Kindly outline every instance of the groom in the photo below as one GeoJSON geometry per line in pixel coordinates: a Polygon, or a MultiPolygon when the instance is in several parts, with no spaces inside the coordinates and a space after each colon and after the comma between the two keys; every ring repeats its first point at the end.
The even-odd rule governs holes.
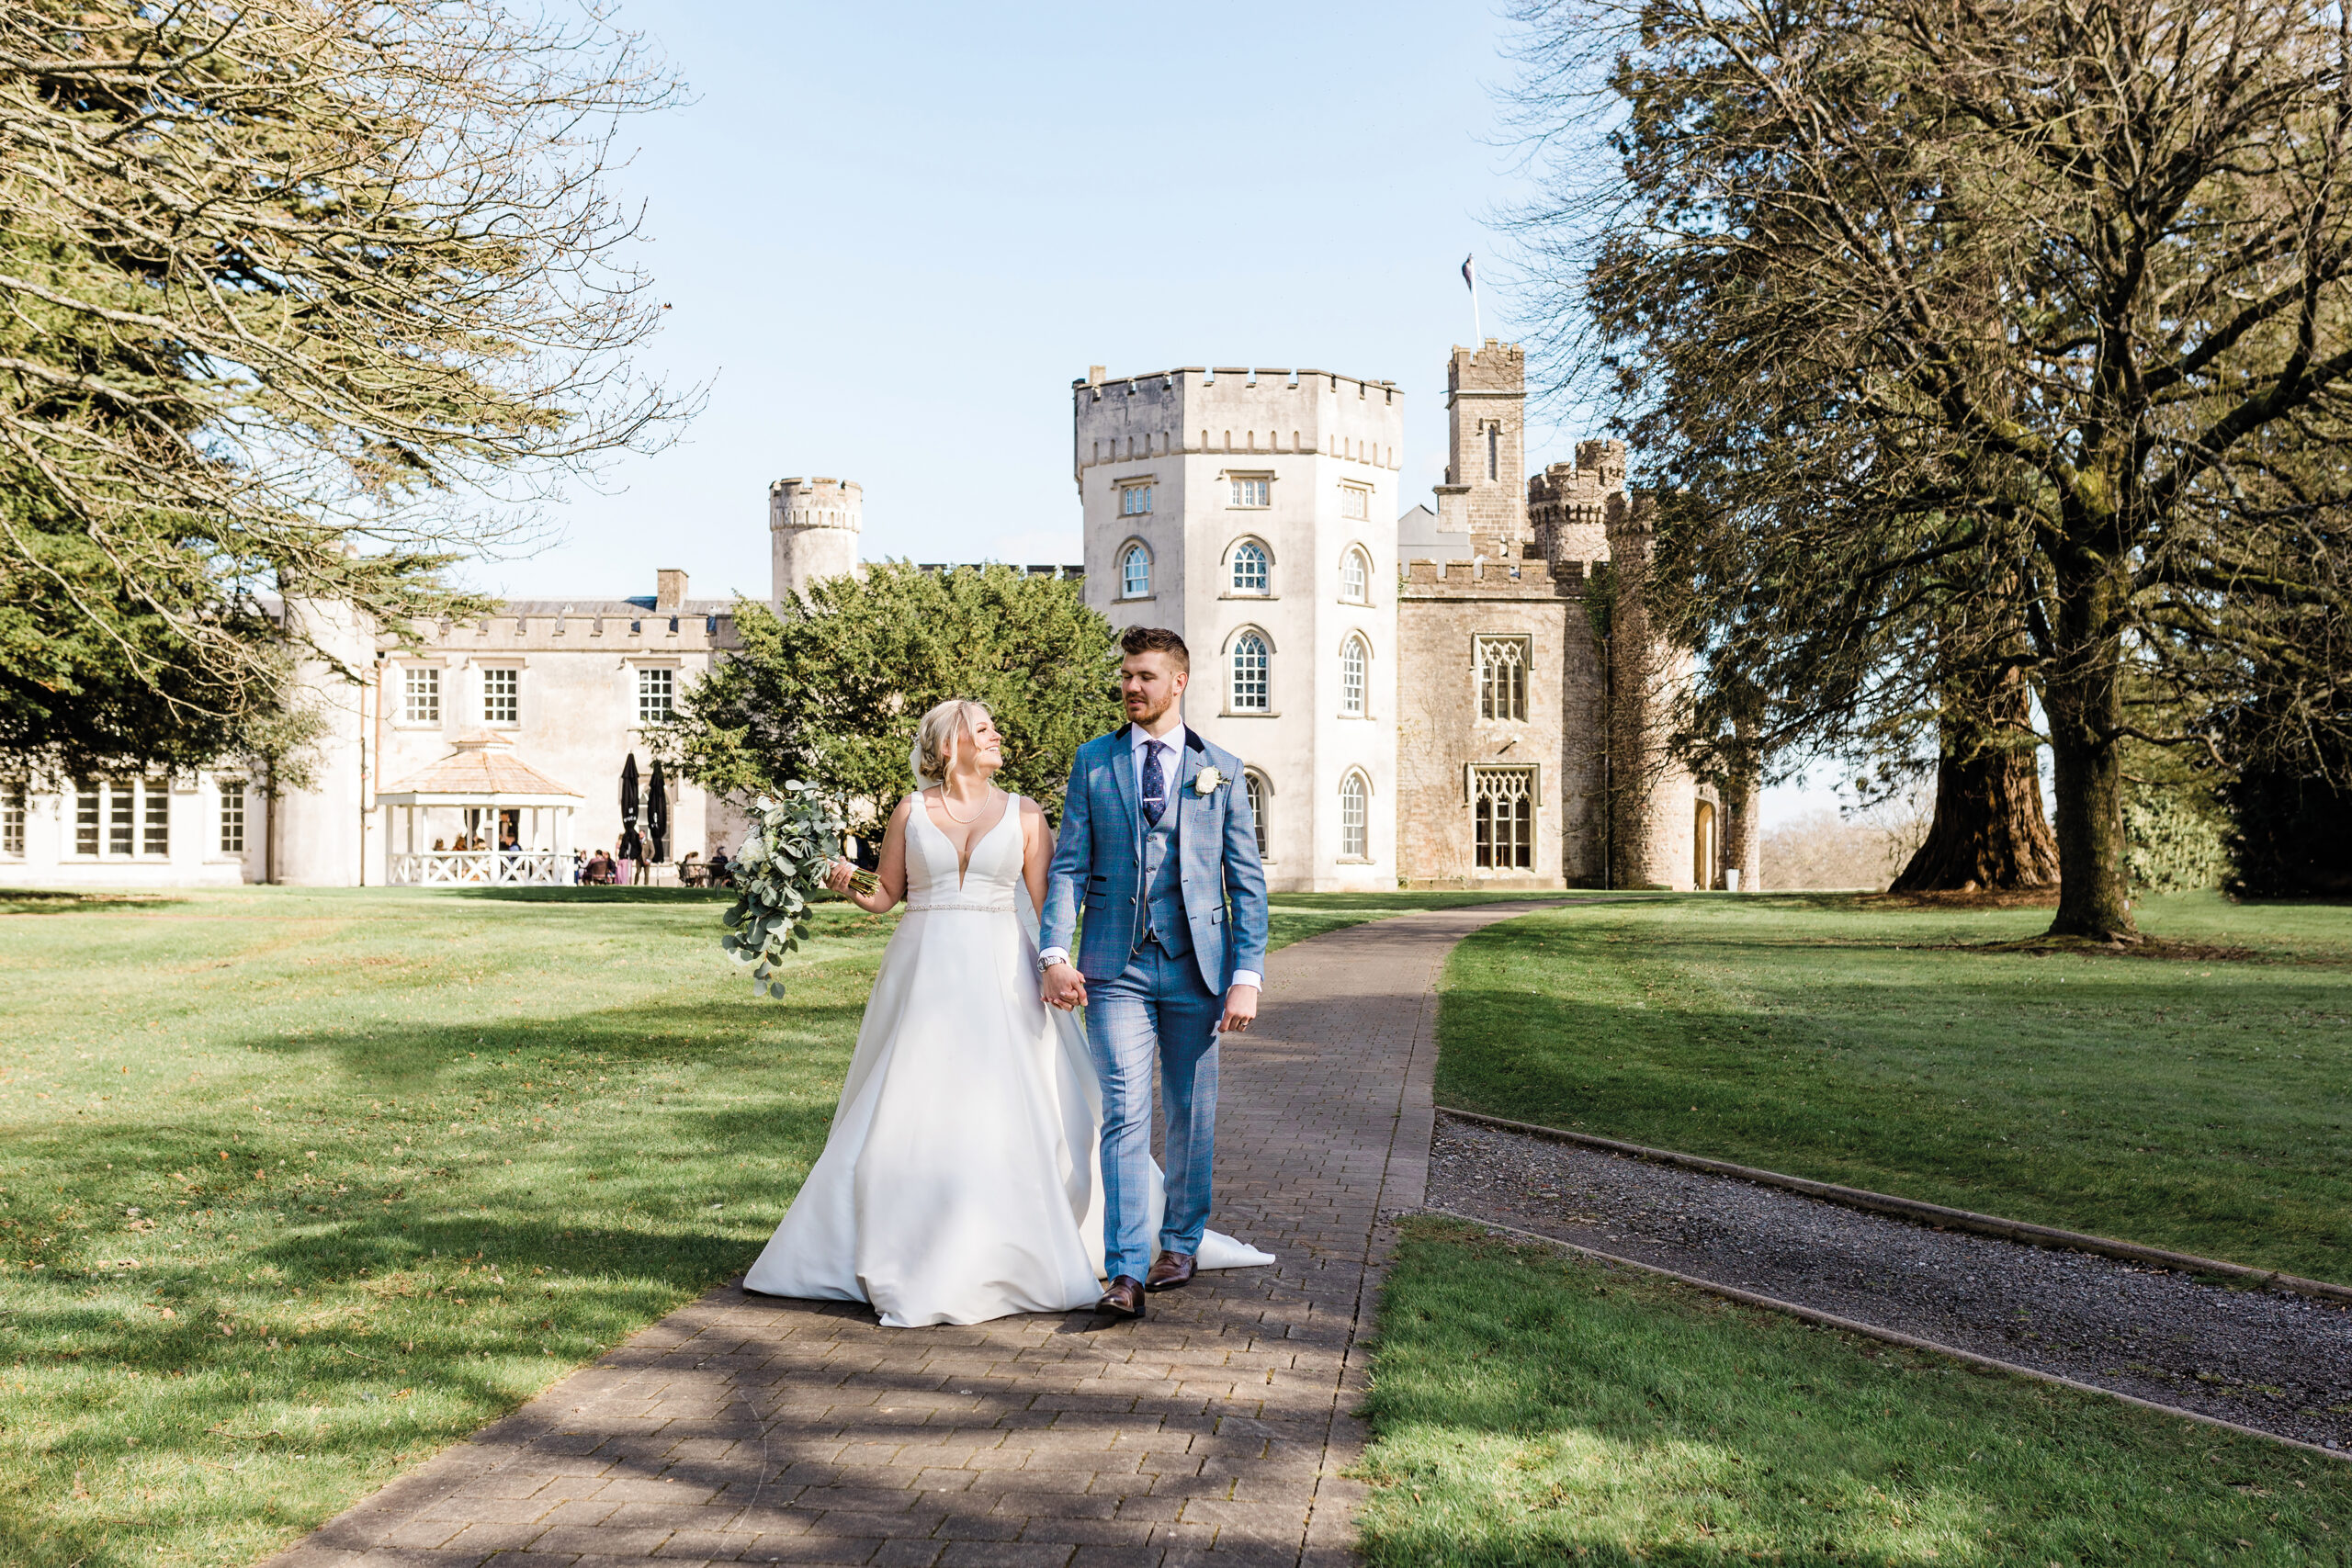
{"type": "Polygon", "coordinates": [[[1145,1294],[1189,1283],[1210,1210],[1219,1031],[1246,1032],[1256,1014],[1268,929],[1264,878],[1239,759],[1205,742],[1182,722],[1181,699],[1189,680],[1189,655],[1182,637],[1170,629],[1131,627],[1122,637],[1121,692],[1129,724],[1080,747],[1071,773],[1040,927],[1044,1000],[1058,1009],[1087,1006],[1086,1033],[1102,1084],[1106,1291],[1101,1310],[1118,1317],[1141,1318],[1145,1294]],[[1155,1259],[1148,1213],[1154,1062],[1167,1094],[1167,1200],[1155,1259]],[[1075,966],[1068,949],[1081,903],[1086,916],[1075,966]]]}

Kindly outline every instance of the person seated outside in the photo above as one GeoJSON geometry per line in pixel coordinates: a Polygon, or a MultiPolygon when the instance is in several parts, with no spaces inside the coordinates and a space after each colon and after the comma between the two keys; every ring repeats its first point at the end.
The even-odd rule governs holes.
{"type": "Polygon", "coordinates": [[[707,873],[709,886],[729,886],[732,867],[725,850],[721,848],[714,851],[709,858],[707,873]]]}
{"type": "Polygon", "coordinates": [[[516,852],[520,851],[519,840],[512,829],[501,830],[499,848],[502,852],[516,852]]]}
{"type": "Polygon", "coordinates": [[[445,839],[437,836],[432,845],[432,852],[446,852],[447,848],[445,839]]]}
{"type": "Polygon", "coordinates": [[[700,886],[705,885],[705,869],[696,852],[688,852],[677,863],[681,886],[700,886]]]}

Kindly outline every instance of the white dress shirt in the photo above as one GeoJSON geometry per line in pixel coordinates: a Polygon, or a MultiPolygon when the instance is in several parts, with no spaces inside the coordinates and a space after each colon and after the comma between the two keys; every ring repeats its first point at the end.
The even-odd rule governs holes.
{"type": "MultiPolygon", "coordinates": [[[[1147,746],[1161,747],[1160,759],[1169,809],[1176,807],[1185,728],[1180,723],[1164,735],[1153,736],[1140,725],[1130,725],[1130,759],[1134,773],[1139,811],[1143,795],[1143,782],[1147,746]]],[[[1262,976],[1259,972],[1236,968],[1228,983],[1262,989],[1262,976]]],[[[1068,950],[1057,947],[1046,949],[1040,955],[1041,967],[1069,962],[1068,950]]]]}

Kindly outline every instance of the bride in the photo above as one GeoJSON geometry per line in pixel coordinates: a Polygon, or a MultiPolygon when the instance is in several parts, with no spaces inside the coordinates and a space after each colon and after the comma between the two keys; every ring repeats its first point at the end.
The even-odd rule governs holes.
{"type": "MultiPolygon", "coordinates": [[[[854,889],[849,865],[836,865],[830,884],[868,912],[887,912],[904,896],[909,908],[887,947],[825,1148],[743,1287],[770,1295],[870,1302],[888,1326],[978,1323],[1008,1314],[1091,1308],[1103,1293],[1099,1086],[1081,1028],[1071,1015],[1045,1008],[1037,981],[1036,920],[1054,846],[1041,807],[990,783],[1002,762],[1001,740],[987,709],[976,702],[947,701],[924,715],[910,761],[918,787],[890,816],[873,893],[854,889]]],[[[1272,1263],[1272,1257],[1211,1231],[1201,1245],[1200,1269],[1272,1263]]]]}

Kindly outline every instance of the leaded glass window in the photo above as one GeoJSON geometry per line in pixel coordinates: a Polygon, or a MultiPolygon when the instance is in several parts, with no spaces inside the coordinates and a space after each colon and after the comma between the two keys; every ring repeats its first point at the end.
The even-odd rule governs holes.
{"type": "Polygon", "coordinates": [[[1231,709],[1237,712],[1270,712],[1270,649],[1264,638],[1255,632],[1244,632],[1231,646],[1229,699],[1231,709]]]}
{"type": "Polygon", "coordinates": [[[1527,870],[1532,868],[1535,784],[1535,769],[1520,767],[1480,767],[1471,770],[1476,868],[1495,870],[1527,870]]]}
{"type": "Polygon", "coordinates": [[[1340,795],[1340,858],[1355,860],[1368,859],[1368,784],[1362,773],[1351,772],[1341,781],[1340,795]]]}
{"type": "Polygon", "coordinates": [[[1231,584],[1234,592],[1263,594],[1269,591],[1271,576],[1269,557],[1263,547],[1255,542],[1244,542],[1234,551],[1231,584]]]}
{"type": "Polygon", "coordinates": [[[1481,637],[1475,639],[1478,683],[1478,717],[1488,720],[1524,720],[1527,716],[1527,668],[1529,660],[1528,638],[1517,637],[1481,637]]]}

